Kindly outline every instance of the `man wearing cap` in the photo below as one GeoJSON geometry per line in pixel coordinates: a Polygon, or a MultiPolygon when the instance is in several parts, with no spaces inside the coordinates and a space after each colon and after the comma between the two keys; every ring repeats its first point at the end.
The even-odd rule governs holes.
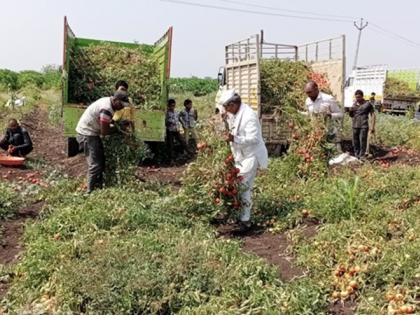
{"type": "Polygon", "coordinates": [[[77,125],[76,130],[78,134],[77,139],[87,158],[88,167],[87,186],[88,194],[97,188],[102,188],[103,182],[103,174],[105,167],[105,160],[103,144],[101,138],[111,133],[111,123],[114,112],[122,109],[126,106],[128,106],[128,99],[126,91],[116,91],[113,97],[104,97],[89,105],[82,115],[77,125]]]}
{"type": "Polygon", "coordinates": [[[251,225],[250,221],[252,205],[252,191],[255,177],[258,169],[265,169],[268,165],[268,154],[262,137],[261,126],[257,114],[253,111],[251,107],[246,104],[242,103],[241,98],[234,90],[228,90],[222,93],[220,100],[221,104],[230,117],[228,120],[230,132],[225,135],[224,139],[230,143],[231,148],[236,164],[240,171],[239,175],[243,177],[244,190],[241,194],[242,212],[240,216],[241,229],[249,229],[251,225]]]}
{"type": "MultiPolygon", "coordinates": [[[[122,110],[116,112],[113,116],[113,121],[118,122],[119,122],[124,131],[127,131],[134,132],[135,128],[134,122],[135,120],[135,108],[131,99],[132,98],[128,98],[129,102],[129,106],[124,107],[122,110]]],[[[127,82],[123,80],[119,80],[115,85],[115,91],[123,91],[127,93],[128,93],[128,89],[129,87],[127,82]]]]}

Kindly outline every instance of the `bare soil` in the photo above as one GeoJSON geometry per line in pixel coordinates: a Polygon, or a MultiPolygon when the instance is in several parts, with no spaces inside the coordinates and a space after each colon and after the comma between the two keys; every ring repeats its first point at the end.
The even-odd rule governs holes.
{"type": "MultiPolygon", "coordinates": [[[[289,238],[287,232],[276,234],[267,231],[253,226],[250,230],[243,232],[235,224],[223,224],[217,227],[218,236],[229,238],[239,238],[242,242],[242,247],[244,251],[260,257],[268,263],[276,267],[278,271],[279,278],[284,281],[291,281],[298,278],[305,277],[306,271],[301,267],[297,265],[294,257],[290,250],[292,245],[292,243],[289,238]]],[[[300,230],[303,236],[308,239],[314,237],[317,233],[319,223],[315,220],[307,220],[300,226],[300,230]]]]}
{"type": "MultiPolygon", "coordinates": [[[[369,151],[370,155],[367,161],[378,164],[385,168],[389,167],[395,164],[398,165],[402,165],[415,166],[420,164],[420,152],[415,150],[409,149],[402,147],[388,147],[372,144],[369,151]]],[[[341,143],[343,152],[348,152],[353,155],[353,146],[351,140],[343,140],[341,143]]],[[[357,164],[349,166],[353,168],[357,168],[357,164]]]]}
{"type": "Polygon", "coordinates": [[[351,315],[355,314],[354,311],[355,306],[356,308],[356,303],[357,302],[349,300],[351,301],[339,301],[330,304],[328,310],[329,314],[334,315],[351,315]]]}
{"type": "Polygon", "coordinates": [[[86,162],[84,156],[80,154],[72,158],[68,158],[66,152],[66,141],[63,135],[63,126],[53,126],[48,123],[49,120],[47,111],[41,105],[28,115],[24,117],[22,124],[29,132],[32,138],[34,145],[34,150],[28,157],[32,159],[40,160],[56,167],[66,174],[73,177],[79,177],[85,175],[87,170],[86,162]]]}
{"type": "Polygon", "coordinates": [[[183,173],[187,166],[183,165],[181,166],[169,167],[161,166],[163,167],[157,166],[141,166],[137,168],[136,176],[140,181],[145,182],[156,182],[162,184],[169,184],[179,188],[181,185],[181,178],[183,173]]]}

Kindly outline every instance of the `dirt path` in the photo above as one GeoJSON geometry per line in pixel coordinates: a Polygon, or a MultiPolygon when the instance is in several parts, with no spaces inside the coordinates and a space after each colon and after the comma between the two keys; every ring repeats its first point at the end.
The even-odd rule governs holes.
{"type": "Polygon", "coordinates": [[[156,182],[162,184],[168,184],[174,186],[174,188],[181,188],[181,180],[183,173],[186,168],[186,164],[181,166],[171,167],[147,166],[140,166],[137,170],[136,175],[139,180],[143,182],[156,182]]]}
{"type": "Polygon", "coordinates": [[[41,105],[23,119],[22,125],[27,128],[32,138],[34,145],[34,151],[30,154],[30,158],[41,160],[59,169],[64,173],[70,176],[75,177],[83,176],[86,172],[86,163],[83,155],[79,155],[72,158],[67,158],[66,149],[66,141],[63,132],[63,128],[59,126],[53,126],[49,124],[48,113],[44,108],[45,107],[41,105]]]}
{"type": "MultiPolygon", "coordinates": [[[[242,241],[242,247],[245,252],[251,253],[263,259],[269,264],[275,266],[281,280],[288,282],[298,278],[304,277],[306,274],[306,269],[297,266],[295,258],[291,252],[292,243],[287,232],[276,234],[257,228],[253,228],[249,231],[245,233],[238,231],[234,225],[223,224],[217,227],[218,235],[221,237],[238,239],[242,241]]],[[[305,238],[308,239],[313,237],[317,234],[319,223],[315,220],[306,220],[300,227],[300,231],[305,238]]]]}

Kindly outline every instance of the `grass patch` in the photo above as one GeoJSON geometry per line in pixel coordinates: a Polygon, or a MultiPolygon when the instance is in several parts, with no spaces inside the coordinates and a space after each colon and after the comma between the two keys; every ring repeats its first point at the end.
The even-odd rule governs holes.
{"type": "Polygon", "coordinates": [[[14,190],[12,186],[4,182],[0,182],[0,220],[13,216],[16,211],[18,206],[21,205],[22,200],[19,198],[19,194],[14,190]]]}

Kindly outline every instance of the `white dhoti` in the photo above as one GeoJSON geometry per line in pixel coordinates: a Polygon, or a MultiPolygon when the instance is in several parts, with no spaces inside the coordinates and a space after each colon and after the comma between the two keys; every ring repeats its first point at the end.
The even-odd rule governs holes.
{"type": "Polygon", "coordinates": [[[252,192],[254,183],[258,168],[258,162],[255,157],[251,157],[241,162],[236,164],[240,171],[239,176],[243,177],[242,185],[243,184],[241,195],[240,195],[242,207],[242,211],[240,215],[240,221],[249,221],[251,216],[252,202],[252,192]]]}

